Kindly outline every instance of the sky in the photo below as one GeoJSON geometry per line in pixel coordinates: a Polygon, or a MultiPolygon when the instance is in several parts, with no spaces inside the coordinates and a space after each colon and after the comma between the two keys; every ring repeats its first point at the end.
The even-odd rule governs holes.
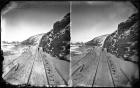
{"type": "Polygon", "coordinates": [[[39,2],[31,1],[18,1],[14,2],[10,2],[6,7],[2,9],[1,15],[2,13],[1,20],[1,40],[4,41],[10,41],[8,42],[15,41],[22,41],[30,37],[31,36],[42,33],[46,33],[52,29],[53,28],[53,24],[57,21],[62,19],[69,11],[70,13],[70,6],[69,2],[49,2],[37,1],[39,2]]]}
{"type": "Polygon", "coordinates": [[[1,40],[12,42],[10,41],[22,41],[30,37],[31,36],[42,33],[46,33],[52,29],[55,22],[62,19],[68,12],[71,12],[71,42],[86,42],[91,40],[95,37],[102,35],[111,33],[117,30],[118,24],[127,20],[129,16],[131,16],[135,11],[136,13],[136,8],[129,2],[122,2],[102,1],[84,1],[80,2],[76,1],[72,1],[71,6],[69,2],[60,2],[52,1],[54,2],[48,1],[50,2],[37,1],[39,2],[31,1],[15,1],[17,2],[12,2],[3,8],[1,14],[2,14],[1,19],[1,29],[2,27],[1,34],[1,40]]]}
{"type": "Polygon", "coordinates": [[[109,34],[117,30],[118,24],[127,20],[129,16],[130,16],[137,11],[135,7],[129,2],[122,2],[102,1],[94,1],[78,2],[74,1],[76,2],[72,2],[71,15],[72,22],[71,31],[71,42],[86,42],[91,40],[95,37],[106,34],[109,34]]]}

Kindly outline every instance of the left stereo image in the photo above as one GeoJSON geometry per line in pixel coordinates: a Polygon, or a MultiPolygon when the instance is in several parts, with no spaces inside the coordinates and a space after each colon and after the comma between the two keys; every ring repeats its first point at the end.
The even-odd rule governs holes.
{"type": "Polygon", "coordinates": [[[4,59],[2,63],[2,77],[5,82],[14,85],[22,85],[51,87],[60,86],[68,86],[69,81],[70,77],[70,22],[70,2],[52,2],[44,1],[46,2],[41,1],[35,2],[37,1],[18,1],[14,2],[10,2],[3,7],[1,14],[1,49],[3,53],[3,57],[4,59]]]}

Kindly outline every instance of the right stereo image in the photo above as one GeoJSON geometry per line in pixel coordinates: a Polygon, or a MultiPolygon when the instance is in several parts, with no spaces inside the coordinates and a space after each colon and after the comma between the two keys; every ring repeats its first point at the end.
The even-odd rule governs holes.
{"type": "Polygon", "coordinates": [[[71,49],[70,47],[71,53],[71,74],[72,86],[77,87],[133,87],[139,79],[138,55],[138,39],[139,21],[138,16],[139,10],[138,3],[132,2],[125,2],[97,1],[87,1],[85,2],[72,2],[71,9],[72,10],[71,15],[71,19],[72,24],[71,29],[71,49]]]}

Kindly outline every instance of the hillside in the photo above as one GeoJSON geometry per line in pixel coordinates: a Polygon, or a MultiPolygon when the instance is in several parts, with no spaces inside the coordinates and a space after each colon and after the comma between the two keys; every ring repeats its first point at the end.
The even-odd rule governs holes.
{"type": "Polygon", "coordinates": [[[118,25],[118,29],[107,37],[103,46],[105,48],[107,48],[107,51],[116,56],[119,57],[124,58],[122,59],[126,60],[136,63],[138,62],[138,39],[139,23],[138,12],[133,14],[131,14],[133,15],[129,17],[127,21],[126,19],[126,21],[121,23],[118,25]]]}
{"type": "Polygon", "coordinates": [[[32,36],[25,40],[21,42],[21,45],[35,45],[39,44],[40,40],[40,38],[45,34],[43,33],[41,34],[39,34],[32,36]]]}
{"type": "Polygon", "coordinates": [[[86,42],[85,45],[92,46],[102,46],[106,37],[109,35],[107,34],[105,35],[103,35],[96,37],[90,41],[86,42]]]}
{"type": "Polygon", "coordinates": [[[55,22],[53,26],[53,29],[47,33],[43,35],[39,45],[41,47],[43,47],[43,51],[45,51],[45,52],[50,54],[55,57],[58,57],[59,59],[69,61],[67,57],[69,55],[70,49],[70,13],[69,13],[65,15],[62,20],[55,22]]]}

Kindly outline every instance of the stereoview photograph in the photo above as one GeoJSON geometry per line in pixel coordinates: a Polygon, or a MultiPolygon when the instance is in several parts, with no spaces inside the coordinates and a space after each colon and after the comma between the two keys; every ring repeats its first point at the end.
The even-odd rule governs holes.
{"type": "Polygon", "coordinates": [[[139,79],[139,68],[138,64],[139,60],[138,52],[139,24],[139,2],[133,0],[129,1],[60,1],[10,1],[5,4],[1,11],[1,52],[3,59],[1,63],[2,65],[2,73],[1,77],[5,84],[1,84],[2,86],[5,85],[17,87],[83,87],[130,87],[137,86],[139,79]]]}

